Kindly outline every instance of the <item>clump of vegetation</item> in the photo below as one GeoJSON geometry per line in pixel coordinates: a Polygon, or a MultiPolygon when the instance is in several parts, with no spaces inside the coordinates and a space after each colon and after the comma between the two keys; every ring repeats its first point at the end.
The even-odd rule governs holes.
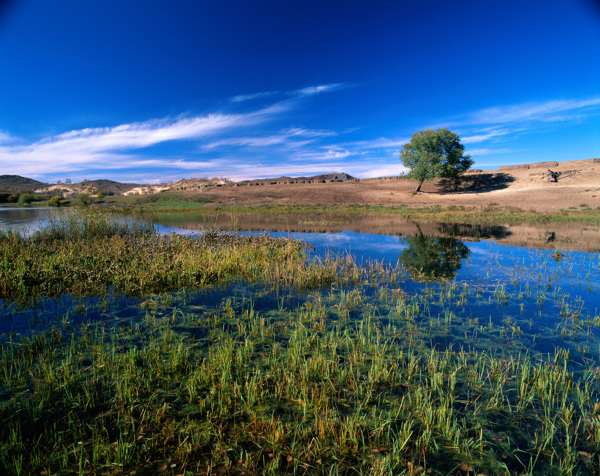
{"type": "Polygon", "coordinates": [[[86,192],[82,192],[77,195],[76,199],[78,204],[84,206],[85,206],[89,205],[93,203],[93,199],[90,194],[86,192]]]}
{"type": "Polygon", "coordinates": [[[0,192],[0,203],[16,203],[18,199],[18,194],[14,193],[6,192],[0,192]]]}
{"type": "Polygon", "coordinates": [[[24,193],[19,195],[17,202],[18,206],[29,206],[34,202],[38,200],[36,196],[30,193],[24,193]]]}
{"type": "Polygon", "coordinates": [[[349,279],[355,269],[349,270],[346,276],[336,262],[328,261],[320,265],[306,261],[305,244],[297,240],[273,238],[269,236],[245,236],[215,232],[209,232],[197,237],[175,235],[159,235],[153,226],[146,222],[127,217],[112,216],[93,209],[86,211],[58,215],[50,219],[48,226],[28,237],[15,233],[0,232],[0,297],[24,300],[37,296],[59,296],[64,293],[76,295],[100,295],[111,289],[117,293],[134,295],[217,283],[239,278],[305,287],[320,285],[338,279],[349,279]]]}
{"type": "Polygon", "coordinates": [[[47,202],[47,206],[54,207],[58,207],[61,205],[62,197],[60,196],[52,196],[47,202]]]}

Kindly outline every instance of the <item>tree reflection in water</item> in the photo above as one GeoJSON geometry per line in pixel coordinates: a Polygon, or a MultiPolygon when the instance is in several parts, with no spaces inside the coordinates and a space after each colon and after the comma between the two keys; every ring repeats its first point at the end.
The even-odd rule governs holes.
{"type": "Polygon", "coordinates": [[[411,272],[411,279],[423,282],[449,280],[454,278],[457,271],[461,268],[462,260],[468,257],[470,250],[460,241],[453,238],[445,238],[418,235],[400,237],[400,240],[409,246],[399,255],[399,262],[411,272]]]}

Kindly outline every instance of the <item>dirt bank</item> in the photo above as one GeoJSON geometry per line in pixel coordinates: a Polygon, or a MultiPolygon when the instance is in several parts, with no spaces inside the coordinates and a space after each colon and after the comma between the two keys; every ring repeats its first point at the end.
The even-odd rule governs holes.
{"type": "Polygon", "coordinates": [[[504,167],[494,170],[473,170],[466,174],[456,191],[451,184],[445,184],[439,180],[427,182],[421,187],[424,193],[412,194],[417,182],[396,178],[372,179],[344,182],[268,184],[257,186],[225,186],[183,193],[197,195],[196,199],[206,203],[206,207],[294,205],[379,205],[390,206],[407,205],[413,207],[439,205],[443,207],[452,205],[481,208],[493,204],[537,211],[555,211],[572,208],[585,208],[600,209],[600,158],[561,162],[546,162],[504,167]],[[558,180],[555,184],[548,181],[546,174],[547,168],[560,173],[558,180]]]}

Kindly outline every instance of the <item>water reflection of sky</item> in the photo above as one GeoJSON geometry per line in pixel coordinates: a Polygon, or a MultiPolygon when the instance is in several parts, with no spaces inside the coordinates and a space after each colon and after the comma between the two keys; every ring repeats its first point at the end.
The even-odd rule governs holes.
{"type": "Polygon", "coordinates": [[[48,217],[52,212],[57,210],[56,208],[42,207],[0,207],[0,230],[5,231],[9,229],[20,230],[27,232],[30,232],[37,229],[42,226],[47,222],[48,217]]]}
{"type": "MultiPolygon", "coordinates": [[[[344,231],[337,233],[267,232],[241,232],[239,234],[255,236],[266,234],[275,237],[281,237],[302,240],[315,246],[312,255],[322,257],[329,255],[345,255],[349,254],[359,261],[376,260],[385,261],[392,264],[396,264],[398,257],[407,246],[400,241],[398,236],[368,234],[344,231]]],[[[175,233],[189,235],[196,235],[202,232],[198,230],[190,230],[158,225],[159,233],[175,233]]]]}
{"type": "Polygon", "coordinates": [[[391,264],[396,264],[398,257],[406,247],[397,236],[379,235],[372,235],[368,234],[344,231],[337,233],[293,233],[289,234],[283,233],[269,233],[270,235],[278,237],[288,237],[305,241],[311,244],[315,247],[314,254],[321,257],[329,254],[338,255],[344,255],[349,254],[359,261],[377,260],[384,261],[391,264]]]}

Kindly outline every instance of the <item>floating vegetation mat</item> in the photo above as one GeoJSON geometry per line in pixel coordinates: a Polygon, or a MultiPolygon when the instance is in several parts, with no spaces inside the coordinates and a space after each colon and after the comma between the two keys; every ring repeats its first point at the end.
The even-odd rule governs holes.
{"type": "MultiPolygon", "coordinates": [[[[396,267],[373,261],[359,266],[349,257],[307,259],[306,246],[293,240],[207,233],[201,237],[162,236],[133,222],[118,222],[112,231],[74,234],[37,235],[0,235],[3,333],[0,360],[0,473],[11,474],[597,474],[600,470],[600,380],[597,301],[599,279],[598,254],[533,255],[512,260],[493,254],[484,257],[485,266],[464,265],[458,277],[432,273],[410,261],[396,267]]],[[[114,220],[103,215],[76,217],[79,231],[91,220],[114,220]]]]}

